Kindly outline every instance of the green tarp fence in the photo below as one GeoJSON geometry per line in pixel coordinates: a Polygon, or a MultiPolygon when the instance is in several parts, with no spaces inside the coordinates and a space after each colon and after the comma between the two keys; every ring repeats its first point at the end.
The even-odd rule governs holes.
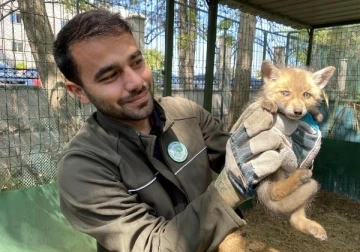
{"type": "Polygon", "coordinates": [[[96,245],[94,239],[73,229],[61,213],[59,203],[57,191],[57,183],[53,183],[43,186],[39,186],[31,188],[0,193],[0,252],[96,252],[96,245]]]}
{"type": "Polygon", "coordinates": [[[356,201],[360,201],[360,143],[346,141],[333,139],[323,138],[322,141],[322,145],[319,154],[315,160],[314,165],[314,171],[313,176],[319,181],[322,188],[328,191],[340,194],[356,201]]]}

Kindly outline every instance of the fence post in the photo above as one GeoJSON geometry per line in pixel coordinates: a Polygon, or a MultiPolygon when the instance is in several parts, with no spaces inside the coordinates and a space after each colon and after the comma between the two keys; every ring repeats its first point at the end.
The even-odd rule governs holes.
{"type": "Polygon", "coordinates": [[[314,28],[311,28],[309,31],[309,38],[307,54],[306,62],[306,66],[308,66],[309,67],[311,62],[312,50],[313,44],[314,32],[314,28]]]}
{"type": "Polygon", "coordinates": [[[264,33],[264,39],[263,54],[263,60],[267,59],[266,58],[267,41],[268,33],[267,31],[263,31],[264,33]]]}
{"type": "Polygon", "coordinates": [[[212,107],[212,97],[214,72],[215,52],[216,38],[217,22],[218,0],[212,0],[207,2],[209,6],[208,19],[208,26],[209,28],[207,36],[207,43],[206,66],[205,81],[204,98],[204,102],[203,107],[211,113],[212,107]]]}
{"type": "Polygon", "coordinates": [[[170,0],[171,1],[166,1],[166,16],[165,37],[165,54],[164,79],[163,92],[163,96],[171,96],[172,82],[172,65],[174,40],[173,35],[174,37],[174,1],[170,0]]]}

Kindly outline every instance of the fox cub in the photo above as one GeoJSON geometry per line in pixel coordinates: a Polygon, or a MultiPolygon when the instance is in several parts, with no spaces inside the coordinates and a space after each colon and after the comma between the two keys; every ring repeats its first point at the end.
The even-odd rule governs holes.
{"type": "MultiPolygon", "coordinates": [[[[321,121],[324,117],[317,108],[321,99],[321,91],[327,84],[336,69],[330,66],[313,73],[309,71],[296,68],[278,68],[268,61],[264,61],[261,68],[262,76],[264,80],[264,84],[263,89],[257,100],[261,102],[262,107],[273,113],[277,112],[293,120],[299,120],[309,111],[317,121],[321,121]]],[[[311,200],[318,190],[318,183],[312,178],[312,173],[311,169],[304,168],[296,169],[296,167],[290,172],[283,167],[260,182],[256,190],[259,201],[273,212],[290,216],[290,223],[296,229],[309,234],[320,240],[327,240],[327,235],[325,229],[318,223],[307,218],[305,212],[307,207],[311,200]]]]}

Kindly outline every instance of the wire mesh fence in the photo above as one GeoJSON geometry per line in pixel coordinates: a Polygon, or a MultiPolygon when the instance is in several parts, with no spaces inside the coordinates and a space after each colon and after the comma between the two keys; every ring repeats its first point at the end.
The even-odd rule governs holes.
{"type": "MultiPolygon", "coordinates": [[[[213,61],[213,83],[207,83],[206,79],[208,56],[208,34],[210,30],[207,1],[174,1],[175,8],[173,34],[166,36],[166,0],[138,1],[63,1],[45,2],[41,0],[27,0],[25,1],[1,1],[0,8],[2,14],[0,25],[0,184],[1,191],[43,184],[56,180],[56,164],[60,151],[81,126],[86,119],[95,109],[90,105],[82,105],[66,92],[63,86],[64,79],[57,70],[53,61],[51,47],[57,33],[75,13],[94,8],[106,8],[115,12],[119,12],[134,25],[134,34],[153,72],[153,90],[155,98],[163,96],[165,81],[165,46],[168,40],[173,39],[171,81],[171,96],[182,96],[204,105],[205,88],[210,85],[212,92],[212,113],[224,122],[225,127],[229,127],[245,105],[261,87],[260,67],[263,60],[268,59],[280,66],[306,66],[309,41],[309,32],[304,30],[296,30],[230,8],[224,5],[219,5],[216,23],[216,37],[213,61]]],[[[355,142],[360,142],[358,131],[360,90],[358,60],[356,56],[360,46],[359,25],[315,30],[311,56],[311,68],[318,69],[332,64],[338,69],[326,91],[328,105],[322,107],[327,116],[321,126],[324,136],[355,142]]]]}

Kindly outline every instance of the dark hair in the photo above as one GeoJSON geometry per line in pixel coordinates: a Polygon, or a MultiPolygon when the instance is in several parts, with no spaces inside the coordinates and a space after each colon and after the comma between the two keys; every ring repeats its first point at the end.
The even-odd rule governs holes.
{"type": "Polygon", "coordinates": [[[132,34],[131,26],[126,20],[117,13],[111,13],[110,11],[102,9],[96,9],[79,14],[73,17],[59,32],[54,43],[53,52],[57,66],[67,79],[77,84],[82,86],[83,84],[79,76],[79,72],[75,60],[74,60],[70,51],[70,46],[75,43],[97,36],[115,36],[127,33],[132,34]]]}

